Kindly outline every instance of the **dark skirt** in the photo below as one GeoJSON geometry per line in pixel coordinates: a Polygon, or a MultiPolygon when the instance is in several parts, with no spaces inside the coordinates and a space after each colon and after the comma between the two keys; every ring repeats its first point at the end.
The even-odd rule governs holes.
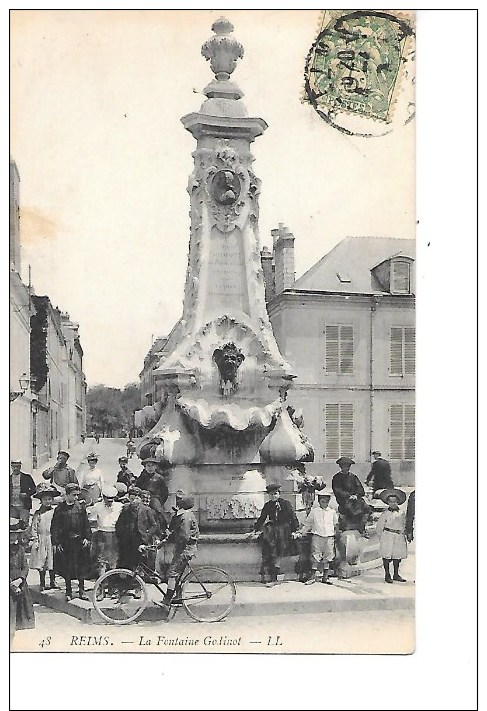
{"type": "Polygon", "coordinates": [[[82,543],[82,538],[69,539],[63,542],[63,551],[57,550],[54,556],[54,571],[66,580],[81,579],[85,579],[90,575],[91,569],[91,559],[89,546],[83,548],[82,543]]]}
{"type": "Polygon", "coordinates": [[[263,526],[261,539],[262,547],[262,556],[264,561],[272,561],[277,558],[294,556],[298,554],[297,547],[295,542],[291,535],[292,531],[290,523],[276,524],[268,522],[263,526]]]}
{"type": "Polygon", "coordinates": [[[300,576],[306,577],[310,574],[312,569],[311,562],[311,535],[307,535],[297,541],[299,552],[299,557],[295,565],[295,572],[300,576]]]}
{"type": "Polygon", "coordinates": [[[140,555],[138,548],[141,543],[140,537],[134,537],[129,538],[124,536],[123,538],[118,538],[118,552],[119,550],[117,567],[132,570],[136,568],[139,563],[140,555]]]}

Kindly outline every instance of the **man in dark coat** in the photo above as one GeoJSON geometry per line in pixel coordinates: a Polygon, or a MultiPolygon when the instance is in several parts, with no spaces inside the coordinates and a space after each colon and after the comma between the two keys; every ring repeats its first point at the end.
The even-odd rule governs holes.
{"type": "Polygon", "coordinates": [[[88,600],[84,588],[84,581],[90,569],[90,551],[91,529],[85,507],[78,500],[80,489],[79,485],[74,483],[67,483],[66,488],[65,500],[58,504],[54,512],[51,524],[51,538],[54,549],[54,563],[55,571],[65,579],[67,602],[73,598],[71,579],[77,579],[79,586],[79,599],[88,600]]]}
{"type": "Polygon", "coordinates": [[[367,486],[371,486],[374,493],[379,490],[381,490],[394,487],[392,476],[390,463],[385,459],[384,459],[379,451],[371,452],[374,459],[371,470],[367,477],[365,482],[367,486]]]}
{"type": "Polygon", "coordinates": [[[350,472],[350,468],[355,462],[349,457],[340,457],[336,462],[340,467],[340,472],[334,475],[332,482],[332,489],[338,504],[339,520],[339,527],[341,531],[350,530],[358,530],[362,535],[365,531],[365,525],[370,513],[370,508],[364,500],[365,492],[361,482],[356,475],[350,472]]]}
{"type": "Polygon", "coordinates": [[[415,490],[413,490],[409,496],[407,505],[406,514],[405,530],[407,541],[411,543],[414,538],[414,531],[415,509],[415,490]]]}
{"type": "Polygon", "coordinates": [[[167,525],[167,520],[164,511],[164,507],[169,495],[169,491],[163,476],[158,469],[158,460],[150,457],[143,460],[143,469],[136,481],[136,486],[140,489],[150,492],[151,497],[150,502],[150,506],[156,513],[161,529],[165,529],[167,525]]]}
{"type": "Polygon", "coordinates": [[[142,502],[142,491],[137,487],[133,486],[128,489],[129,503],[125,505],[120,514],[115,526],[119,552],[118,567],[132,570],[136,568],[140,559],[139,546],[152,544],[156,536],[160,534],[160,527],[154,511],[148,506],[142,502]]]}
{"type": "Polygon", "coordinates": [[[67,466],[67,462],[70,456],[68,452],[62,450],[58,452],[56,464],[42,473],[43,478],[49,481],[64,494],[67,484],[79,484],[74,469],[67,466]]]}
{"type": "Polygon", "coordinates": [[[29,523],[29,517],[32,506],[32,497],[36,491],[36,487],[31,475],[25,473],[21,471],[22,462],[14,459],[11,463],[11,470],[9,486],[10,516],[19,519],[23,528],[27,527],[29,523]]]}
{"type": "Polygon", "coordinates": [[[280,558],[297,555],[297,548],[291,534],[297,530],[300,525],[290,502],[280,497],[280,486],[276,484],[270,484],[265,488],[271,499],[264,504],[260,515],[254,525],[254,532],[262,531],[262,561],[260,573],[262,582],[267,584],[268,588],[275,585],[280,574],[280,558]],[[265,576],[267,569],[270,580],[266,583],[265,576]]]}
{"type": "Polygon", "coordinates": [[[118,460],[120,467],[117,477],[117,482],[125,484],[127,489],[131,486],[135,484],[136,477],[131,470],[127,466],[128,462],[128,458],[122,455],[118,460]]]}

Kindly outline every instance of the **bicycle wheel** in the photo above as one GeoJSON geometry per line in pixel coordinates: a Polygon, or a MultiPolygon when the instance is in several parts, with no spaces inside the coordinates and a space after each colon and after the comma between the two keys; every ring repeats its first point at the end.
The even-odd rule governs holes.
{"type": "Polygon", "coordinates": [[[186,611],[193,619],[203,622],[218,622],[226,617],[234,604],[236,597],[236,585],[232,578],[224,571],[218,568],[207,566],[191,569],[181,582],[181,601],[186,611]]]}
{"type": "Polygon", "coordinates": [[[148,602],[148,596],[145,584],[140,577],[132,571],[124,569],[115,569],[107,572],[98,578],[93,589],[93,604],[95,609],[104,620],[110,623],[119,625],[131,623],[141,615],[148,602]]]}

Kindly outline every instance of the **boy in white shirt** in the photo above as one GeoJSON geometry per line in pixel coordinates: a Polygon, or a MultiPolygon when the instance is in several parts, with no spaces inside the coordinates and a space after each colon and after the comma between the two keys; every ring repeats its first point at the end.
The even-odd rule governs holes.
{"type": "Polygon", "coordinates": [[[121,502],[115,501],[119,491],[113,486],[105,486],[102,490],[102,500],[97,502],[89,510],[91,515],[96,521],[96,529],[93,539],[93,551],[98,574],[99,575],[117,567],[118,553],[118,543],[115,530],[115,526],[123,507],[121,502]]]}
{"type": "Polygon", "coordinates": [[[320,576],[318,570],[320,562],[322,562],[323,568],[322,583],[331,584],[328,578],[329,574],[330,562],[335,558],[335,536],[338,529],[338,515],[336,511],[328,506],[332,495],[319,490],[317,493],[319,506],[312,508],[299,532],[298,531],[297,536],[302,536],[308,533],[312,533],[311,546],[311,560],[312,576],[305,583],[309,585],[319,580],[320,576]]]}

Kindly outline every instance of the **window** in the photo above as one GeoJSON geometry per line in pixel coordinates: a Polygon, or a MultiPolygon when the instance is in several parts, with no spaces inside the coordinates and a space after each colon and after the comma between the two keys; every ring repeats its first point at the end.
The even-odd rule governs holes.
{"type": "Polygon", "coordinates": [[[394,376],[415,375],[415,327],[392,326],[390,333],[390,375],[394,376]]]}
{"type": "Polygon", "coordinates": [[[327,403],[325,406],[325,459],[336,459],[342,456],[353,456],[353,404],[345,403],[327,403]]]}
{"type": "Polygon", "coordinates": [[[405,261],[393,261],[391,265],[392,266],[391,285],[391,293],[404,294],[410,294],[410,264],[405,261]]]}
{"type": "Polygon", "coordinates": [[[325,325],[325,364],[324,368],[326,374],[353,374],[353,357],[354,337],[352,325],[325,325]]]}
{"type": "Polygon", "coordinates": [[[348,272],[342,271],[338,272],[336,272],[336,276],[337,276],[340,283],[351,283],[351,278],[348,272]]]}
{"type": "Polygon", "coordinates": [[[414,460],[415,456],[415,408],[414,404],[393,403],[390,407],[390,424],[389,429],[390,451],[390,458],[398,460],[414,460]]]}

